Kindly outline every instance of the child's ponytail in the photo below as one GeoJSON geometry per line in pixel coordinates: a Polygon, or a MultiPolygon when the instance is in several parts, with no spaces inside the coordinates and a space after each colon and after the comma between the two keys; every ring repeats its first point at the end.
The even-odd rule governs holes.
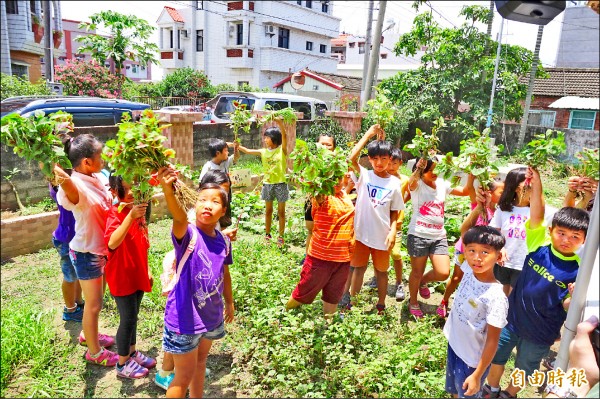
{"type": "Polygon", "coordinates": [[[79,135],[74,138],[65,133],[61,139],[65,152],[71,163],[74,169],[75,168],[80,165],[81,161],[86,158],[92,158],[96,153],[102,149],[102,143],[97,138],[90,134],[83,134],[79,135]]]}

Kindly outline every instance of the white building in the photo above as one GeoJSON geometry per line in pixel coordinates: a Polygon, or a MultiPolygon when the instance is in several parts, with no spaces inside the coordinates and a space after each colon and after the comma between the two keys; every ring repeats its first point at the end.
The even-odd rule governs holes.
{"type": "Polygon", "coordinates": [[[179,9],[165,7],[157,22],[160,31],[159,40],[161,65],[166,75],[181,67],[190,67],[197,70],[203,70],[213,84],[228,83],[241,85],[245,83],[262,88],[271,87],[290,73],[307,67],[314,71],[335,73],[337,62],[331,58],[330,40],[338,36],[340,18],[332,16],[332,1],[190,1],[189,6],[179,9]]]}
{"type": "MultiPolygon", "coordinates": [[[[332,51],[332,56],[338,61],[337,70],[337,74],[358,77],[362,77],[363,71],[366,40],[364,36],[355,36],[343,33],[331,41],[332,51]]],[[[390,31],[382,33],[382,42],[380,43],[379,60],[377,79],[384,79],[396,75],[398,72],[416,69],[420,66],[420,57],[424,54],[420,50],[414,57],[408,56],[396,56],[393,51],[395,44],[399,41],[400,34],[390,31]]]]}

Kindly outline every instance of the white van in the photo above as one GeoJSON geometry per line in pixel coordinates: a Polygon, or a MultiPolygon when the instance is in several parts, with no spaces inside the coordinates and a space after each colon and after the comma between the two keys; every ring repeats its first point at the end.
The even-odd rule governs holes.
{"type": "Polygon", "coordinates": [[[277,110],[289,107],[304,114],[302,120],[314,120],[319,117],[323,117],[327,108],[326,103],[315,98],[279,93],[249,92],[236,92],[232,91],[221,93],[216,97],[208,102],[206,105],[212,109],[212,113],[211,120],[215,122],[230,122],[229,113],[234,111],[233,101],[237,101],[247,105],[247,109],[252,110],[261,110],[270,109],[277,110]]]}

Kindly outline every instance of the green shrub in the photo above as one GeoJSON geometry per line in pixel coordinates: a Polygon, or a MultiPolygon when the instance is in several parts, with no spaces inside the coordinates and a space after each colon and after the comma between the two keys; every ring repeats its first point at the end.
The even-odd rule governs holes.
{"type": "Polygon", "coordinates": [[[162,87],[162,95],[168,97],[180,97],[203,98],[210,98],[213,92],[212,86],[207,76],[201,71],[194,70],[188,67],[178,69],[167,75],[165,77],[161,83],[162,87]]]}
{"type": "Polygon", "coordinates": [[[329,117],[323,117],[315,120],[313,124],[309,128],[307,134],[301,138],[307,141],[316,142],[321,135],[333,136],[336,140],[336,145],[343,150],[349,150],[348,143],[352,141],[351,135],[343,129],[339,122],[329,117]]]}
{"type": "Polygon", "coordinates": [[[13,76],[2,73],[0,81],[0,92],[1,100],[11,97],[19,96],[42,95],[52,95],[53,93],[46,85],[42,78],[38,83],[31,83],[28,79],[21,77],[13,76]]]}

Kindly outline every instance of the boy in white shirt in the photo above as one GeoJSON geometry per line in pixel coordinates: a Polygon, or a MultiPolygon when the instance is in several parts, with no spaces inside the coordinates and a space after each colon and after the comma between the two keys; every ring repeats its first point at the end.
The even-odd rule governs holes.
{"type": "Polygon", "coordinates": [[[394,245],[396,236],[398,212],[405,209],[401,193],[401,184],[398,178],[389,174],[387,170],[391,159],[392,144],[384,140],[385,133],[377,123],[369,129],[355,146],[352,151],[349,158],[353,169],[352,178],[356,183],[357,197],[354,226],[356,245],[351,263],[354,269],[349,277],[351,285],[350,290],[351,299],[350,306],[356,304],[356,297],[362,286],[367,264],[370,256],[373,262],[377,279],[378,301],[376,307],[379,314],[384,313],[388,281],[388,271],[390,251],[394,245]],[[359,165],[358,160],[361,151],[368,141],[377,135],[378,140],[371,142],[367,147],[368,154],[373,170],[368,170],[359,165]]]}
{"type": "Polygon", "coordinates": [[[456,293],[453,306],[443,331],[448,341],[448,349],[445,390],[455,397],[479,397],[485,379],[489,371],[491,362],[496,352],[502,328],[507,324],[508,302],[501,285],[494,276],[494,265],[502,258],[501,251],[505,243],[503,235],[495,228],[488,226],[473,226],[462,236],[465,260],[461,266],[464,275],[456,293]]]}
{"type": "Polygon", "coordinates": [[[220,170],[228,174],[231,165],[236,163],[239,158],[239,142],[232,142],[234,143],[226,142],[221,139],[213,139],[210,140],[208,147],[211,159],[205,163],[201,171],[199,181],[200,182],[206,173],[211,170],[220,170]],[[234,154],[230,156],[228,146],[234,146],[234,154]]]}

